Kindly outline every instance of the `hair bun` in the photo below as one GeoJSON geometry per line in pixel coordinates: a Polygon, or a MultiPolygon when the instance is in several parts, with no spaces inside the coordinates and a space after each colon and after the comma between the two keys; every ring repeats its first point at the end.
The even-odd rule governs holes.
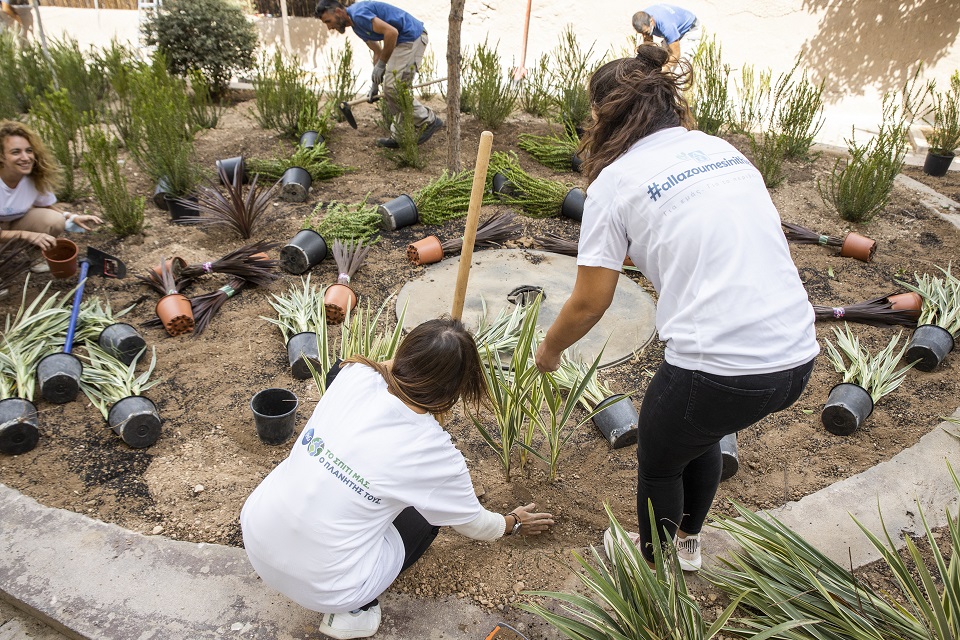
{"type": "Polygon", "coordinates": [[[637,47],[636,60],[640,61],[649,71],[657,70],[663,67],[669,59],[669,52],[665,49],[655,44],[642,44],[637,47]]]}

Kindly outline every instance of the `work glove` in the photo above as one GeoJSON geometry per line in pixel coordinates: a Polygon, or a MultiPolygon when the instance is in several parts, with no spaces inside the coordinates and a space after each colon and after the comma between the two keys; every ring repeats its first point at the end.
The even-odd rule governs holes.
{"type": "Polygon", "coordinates": [[[386,63],[380,59],[375,65],[372,72],[371,80],[374,85],[378,85],[382,84],[385,75],[386,67],[386,63]]]}
{"type": "Polygon", "coordinates": [[[373,84],[368,95],[368,103],[372,103],[376,102],[379,98],[379,84],[373,84]]]}

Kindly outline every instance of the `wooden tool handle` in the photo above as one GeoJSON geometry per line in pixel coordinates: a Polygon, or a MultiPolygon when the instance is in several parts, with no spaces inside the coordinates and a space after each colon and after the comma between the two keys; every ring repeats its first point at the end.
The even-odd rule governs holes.
{"type": "Polygon", "coordinates": [[[464,236],[451,314],[453,318],[458,320],[462,319],[462,315],[479,218],[479,214],[484,195],[487,171],[492,149],[493,135],[491,131],[483,131],[480,139],[464,236]]]}

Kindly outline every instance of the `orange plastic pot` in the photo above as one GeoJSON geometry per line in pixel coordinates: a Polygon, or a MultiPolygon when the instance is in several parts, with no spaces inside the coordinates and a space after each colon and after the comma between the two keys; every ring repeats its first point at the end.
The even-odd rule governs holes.
{"type": "Polygon", "coordinates": [[[919,317],[922,306],[922,297],[918,294],[914,292],[909,292],[890,296],[886,299],[892,306],[892,310],[912,311],[914,316],[919,317]]]}
{"type": "Polygon", "coordinates": [[[194,331],[194,320],[191,302],[183,294],[175,293],[162,297],[157,304],[156,313],[163,323],[164,327],[170,336],[176,336],[194,331]]]}
{"type": "Polygon", "coordinates": [[[431,235],[409,245],[407,249],[407,258],[415,265],[422,265],[436,263],[443,259],[443,250],[439,239],[435,236],[431,235]]]}
{"type": "Polygon", "coordinates": [[[76,244],[69,240],[64,238],[57,238],[55,246],[49,249],[43,250],[42,253],[50,269],[51,276],[60,279],[69,278],[76,274],[78,270],[78,248],[76,244]]]}
{"type": "Polygon", "coordinates": [[[258,252],[260,253],[253,254],[249,257],[252,259],[257,260],[268,260],[270,259],[268,254],[264,252],[258,252]]]}
{"type": "Polygon", "coordinates": [[[876,241],[861,235],[854,232],[850,232],[844,238],[841,248],[840,255],[843,257],[851,257],[866,262],[870,262],[873,258],[876,248],[876,241]]]}
{"type": "MultiPolygon", "coordinates": [[[[168,268],[175,279],[179,279],[182,269],[186,267],[187,265],[186,261],[180,257],[173,257],[166,260],[165,263],[168,268]]],[[[152,268],[152,272],[159,277],[162,275],[162,265],[158,265],[152,268]]]]}
{"type": "Polygon", "coordinates": [[[326,290],[324,296],[324,301],[327,323],[334,325],[339,324],[343,322],[347,313],[355,307],[357,303],[357,295],[352,288],[344,284],[337,283],[330,286],[326,290]]]}

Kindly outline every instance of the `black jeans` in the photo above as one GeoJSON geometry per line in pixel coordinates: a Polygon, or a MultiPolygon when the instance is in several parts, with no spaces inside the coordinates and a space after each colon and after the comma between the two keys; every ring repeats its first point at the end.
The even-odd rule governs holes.
{"type": "Polygon", "coordinates": [[[652,503],[661,538],[665,528],[672,539],[678,528],[693,535],[700,532],[718,488],[722,467],[722,458],[719,443],[723,436],[742,430],[770,414],[786,408],[794,403],[807,385],[813,366],[811,360],[797,367],[769,374],[733,376],[722,376],[684,369],[663,362],[646,391],[640,411],[638,439],[638,482],[637,501],[641,549],[649,561],[653,561],[648,500],[652,503]]]}
{"type": "MultiPolygon", "coordinates": [[[[403,541],[405,553],[404,561],[401,569],[401,573],[414,564],[432,544],[439,532],[439,527],[431,525],[413,506],[405,508],[394,520],[393,525],[398,531],[403,541]]],[[[374,600],[360,609],[365,610],[379,603],[378,598],[374,600]]]]}

